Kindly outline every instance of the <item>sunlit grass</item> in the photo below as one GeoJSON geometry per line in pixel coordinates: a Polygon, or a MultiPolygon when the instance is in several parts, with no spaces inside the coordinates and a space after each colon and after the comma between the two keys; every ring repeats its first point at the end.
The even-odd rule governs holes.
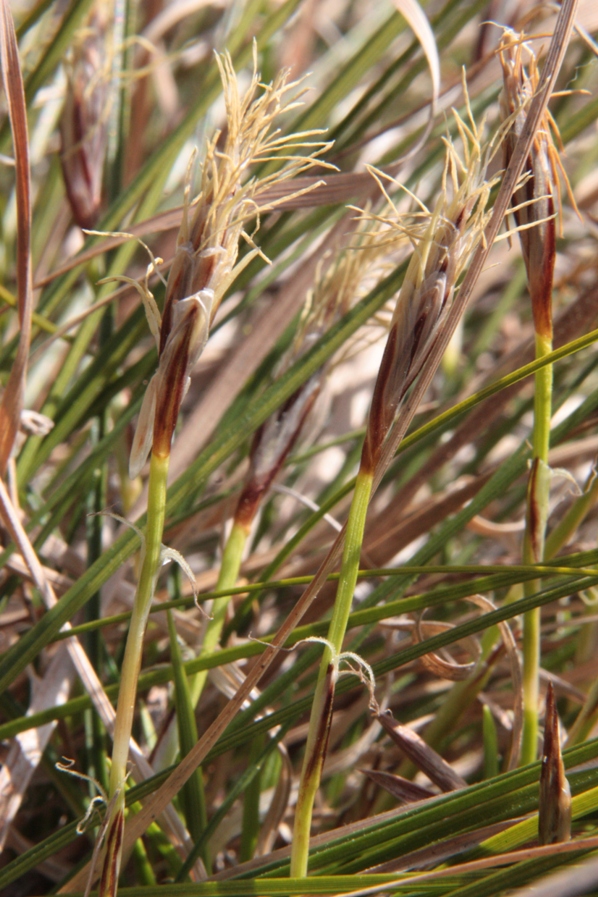
{"type": "Polygon", "coordinates": [[[370,892],[493,895],[529,885],[596,850],[596,617],[596,353],[595,178],[596,63],[591,36],[570,30],[572,20],[592,28],[590,0],[564,4],[553,45],[556,14],[524,4],[516,21],[497,22],[494,8],[455,0],[430,6],[383,3],[373,19],[366,4],[284,3],[111,4],[74,0],[67,8],[54,4],[2,4],[3,117],[0,355],[1,574],[0,587],[0,735],[5,746],[0,777],[0,887],[23,893],[144,892],[257,894],[370,892]],[[549,108],[565,145],[560,147],[541,91],[556,76],[549,108]],[[548,680],[554,688],[546,742],[542,741],[548,680]],[[554,220],[564,173],[572,186],[554,220]],[[518,733],[525,720],[521,769],[517,764],[518,733]],[[547,750],[539,809],[540,755],[547,750]]]}

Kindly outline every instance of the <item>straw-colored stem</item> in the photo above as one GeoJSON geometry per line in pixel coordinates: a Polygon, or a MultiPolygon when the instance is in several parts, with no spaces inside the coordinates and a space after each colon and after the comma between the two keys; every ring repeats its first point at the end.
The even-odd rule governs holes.
{"type": "MultiPolygon", "coordinates": [[[[243,553],[248,535],[248,529],[235,521],[225,545],[216,587],[216,591],[223,591],[236,585],[242,560],[243,553]]],[[[205,657],[214,652],[218,646],[226,618],[226,614],[230,599],[230,595],[224,595],[214,599],[211,611],[211,618],[208,622],[202,644],[201,657],[205,657]]],[[[190,686],[193,703],[197,704],[206,682],[208,671],[203,669],[190,680],[190,686]]]]}
{"type": "MultiPolygon", "coordinates": [[[[544,544],[549,498],[549,481],[548,456],[550,440],[550,426],[552,406],[552,386],[553,376],[552,365],[547,365],[535,373],[533,453],[533,463],[528,492],[528,508],[523,550],[523,563],[536,564],[544,561],[544,544]]],[[[522,766],[537,759],[540,649],[540,608],[535,608],[524,615],[523,628],[523,727],[521,761],[522,766]]],[[[552,337],[536,334],[536,357],[541,358],[552,350],[552,337]]],[[[524,593],[527,597],[538,591],[540,584],[537,579],[524,584],[524,593]]]]}
{"type": "Polygon", "coordinates": [[[309,842],[314,800],[320,781],[326,750],[331,719],[338,660],[342,647],[355,590],[368,505],[372,487],[372,474],[361,471],[357,477],[348,521],[339,582],[332,616],[319,672],[310,719],[307,741],[296,808],[291,857],[290,877],[306,877],[308,868],[309,842]]]}
{"type": "MultiPolygon", "coordinates": [[[[154,594],[155,584],[161,561],[162,540],[165,515],[166,491],[169,457],[162,457],[152,454],[150,464],[147,521],[143,551],[143,558],[124,655],[116,715],[109,789],[111,821],[124,814],[126,769],[135,707],[137,687],[147,620],[154,594]]],[[[108,836],[106,850],[105,865],[116,869],[116,878],[121,858],[110,854],[120,850],[120,844],[113,845],[108,836]]],[[[100,889],[100,895],[113,893],[113,876],[107,876],[107,890],[100,889]]]]}

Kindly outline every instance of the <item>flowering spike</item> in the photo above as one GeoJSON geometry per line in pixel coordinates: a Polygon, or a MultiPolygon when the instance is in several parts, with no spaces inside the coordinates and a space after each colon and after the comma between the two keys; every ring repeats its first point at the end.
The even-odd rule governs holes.
{"type": "MultiPolygon", "coordinates": [[[[406,392],[419,373],[432,348],[451,303],[456,283],[478,241],[482,238],[484,225],[487,219],[486,206],[491,185],[485,178],[487,154],[482,152],[478,131],[473,126],[461,128],[462,141],[467,145],[468,167],[463,166],[452,143],[446,140],[447,149],[442,193],[425,227],[416,221],[409,235],[414,244],[414,250],[392,317],[389,334],[374,391],[362,459],[362,470],[373,472],[384,441],[406,392]]],[[[390,216],[388,225],[403,229],[405,225],[390,216]]]]}
{"type": "Polygon", "coordinates": [[[78,225],[83,228],[94,227],[101,209],[104,164],[108,143],[108,120],[110,101],[110,42],[107,35],[111,4],[96,3],[86,26],[80,31],[74,45],[73,53],[66,66],[67,82],[64,107],[61,120],[62,149],[61,160],[67,194],[73,215],[78,225]]]}
{"type": "Polygon", "coordinates": [[[549,681],[546,699],[545,728],[544,742],[540,780],[539,811],[539,839],[542,844],[550,844],[569,840],[571,835],[571,791],[566,776],[560,748],[559,731],[559,723],[553,685],[549,681]]]}
{"type": "MultiPolygon", "coordinates": [[[[515,215],[530,291],[535,331],[542,338],[552,338],[552,289],[556,249],[557,220],[561,221],[560,185],[562,176],[571,197],[569,185],[552,136],[553,131],[558,137],[558,129],[547,111],[536,134],[527,162],[528,176],[514,195],[515,215]]],[[[508,164],[524,124],[528,105],[537,90],[539,77],[535,54],[522,35],[505,30],[499,49],[499,57],[503,71],[503,89],[500,99],[501,112],[509,129],[503,142],[505,161],[508,164]]]]}
{"type": "Polygon", "coordinates": [[[177,302],[172,313],[172,326],[160,357],[156,383],[156,402],[153,450],[160,457],[168,457],[180,406],[188,387],[191,372],[202,352],[208,339],[211,314],[215,294],[209,289],[205,289],[196,294],[177,302]]]}
{"type": "Polygon", "coordinates": [[[320,163],[317,158],[329,145],[322,142],[308,143],[305,138],[319,132],[307,132],[286,137],[273,125],[279,113],[294,106],[286,96],[299,85],[288,81],[288,73],[282,73],[269,85],[262,85],[255,67],[248,91],[241,97],[230,57],[226,53],[216,58],[222,80],[227,120],[226,136],[221,145],[219,132],[210,140],[202,167],[200,194],[194,204],[188,201],[189,187],[187,182],[183,220],[168,281],[159,335],[159,362],[155,390],[155,420],[152,426],[145,418],[141,423],[141,432],[134,444],[133,470],[140,470],[147,456],[148,440],[153,432],[153,450],[160,457],[167,458],[182,399],[188,386],[190,373],[205,346],[212,321],[227,288],[248,259],[237,262],[239,240],[244,236],[254,248],[252,237],[244,233],[244,225],[256,216],[256,199],[276,182],[286,180],[320,163]],[[273,156],[284,163],[279,171],[262,179],[247,179],[248,167],[273,156]],[[308,155],[296,155],[295,150],[309,147],[308,155]]]}

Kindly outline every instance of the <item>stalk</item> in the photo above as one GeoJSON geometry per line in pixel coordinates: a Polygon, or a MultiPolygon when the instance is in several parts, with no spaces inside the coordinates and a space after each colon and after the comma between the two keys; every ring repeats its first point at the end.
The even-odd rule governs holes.
{"type": "Polygon", "coordinates": [[[153,597],[156,578],[161,562],[161,551],[165,514],[166,488],[169,463],[169,456],[162,458],[152,453],[150,464],[147,521],[143,559],[124,655],[119,693],[110,779],[110,790],[111,796],[124,784],[129,740],[132,724],[136,690],[146,625],[153,597]]]}
{"type": "Polygon", "coordinates": [[[100,897],[105,897],[115,893],[121,861],[121,846],[124,823],[126,769],[145,631],[161,561],[162,539],[165,518],[166,488],[170,456],[162,457],[152,453],[150,463],[147,521],[143,558],[124,655],[116,716],[109,786],[109,814],[106,839],[106,851],[99,890],[100,897]]]}
{"type": "MultiPolygon", "coordinates": [[[[527,497],[526,527],[523,546],[523,561],[527,564],[539,564],[545,559],[545,535],[549,509],[550,471],[548,466],[553,374],[552,365],[547,365],[535,374],[533,458],[527,497]]],[[[535,608],[525,613],[523,621],[523,694],[524,704],[521,760],[522,766],[537,759],[541,609],[535,608]]],[[[552,351],[552,338],[536,334],[536,357],[540,358],[552,351]]],[[[538,591],[540,587],[539,579],[524,583],[524,595],[528,596],[538,591]]]]}
{"type": "MultiPolygon", "coordinates": [[[[546,112],[535,136],[527,162],[527,178],[514,194],[514,212],[527,274],[535,334],[536,358],[540,359],[552,351],[553,335],[552,312],[552,293],[556,246],[556,213],[560,210],[559,179],[564,173],[550,133],[555,124],[546,112]]],[[[549,506],[550,470],[548,465],[553,375],[552,365],[547,365],[535,374],[533,442],[533,456],[527,495],[526,526],[523,544],[523,559],[525,564],[540,564],[545,558],[545,540],[549,506]]],[[[509,161],[519,134],[524,125],[525,107],[535,94],[539,81],[535,55],[523,36],[506,30],[502,38],[499,55],[503,71],[504,89],[500,99],[501,110],[509,128],[505,143],[505,162],[509,161]]],[[[523,629],[523,696],[524,700],[521,763],[526,765],[537,758],[541,610],[537,608],[524,614],[523,629]]],[[[524,595],[531,595],[539,589],[540,583],[536,580],[524,584],[524,595]]]]}
{"type": "Polygon", "coordinates": [[[290,872],[291,877],[303,877],[307,875],[309,848],[309,841],[315,796],[319,786],[326,750],[331,719],[335,685],[338,673],[338,659],[341,651],[356,584],[368,505],[373,483],[372,473],[361,470],[357,477],[354,494],[349,515],[341,566],[341,574],[324,652],[320,666],[311,714],[300,785],[295,814],[290,872]]]}
{"type": "MultiPolygon", "coordinates": [[[[223,591],[236,585],[238,578],[245,546],[249,534],[247,528],[235,521],[228,538],[223,552],[221,565],[216,586],[216,591],[223,591]]],[[[226,618],[226,613],[230,600],[230,595],[224,595],[213,600],[211,612],[211,617],[207,625],[202,643],[201,656],[205,657],[214,652],[218,646],[226,618]]],[[[208,674],[208,670],[202,670],[190,679],[191,698],[195,707],[201,696],[208,674]]]]}

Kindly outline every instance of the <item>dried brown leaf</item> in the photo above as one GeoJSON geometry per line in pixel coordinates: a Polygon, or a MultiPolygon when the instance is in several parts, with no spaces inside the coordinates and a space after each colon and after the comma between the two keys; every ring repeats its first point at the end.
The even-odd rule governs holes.
{"type": "Polygon", "coordinates": [[[16,261],[18,312],[20,334],[17,352],[0,405],[0,475],[3,475],[17,434],[23,407],[33,308],[31,245],[31,194],[27,116],[26,103],[14,25],[8,0],[2,0],[0,8],[0,58],[4,88],[7,96],[9,117],[12,131],[15,161],[17,225],[17,257],[16,261]]]}
{"type": "Polygon", "coordinates": [[[413,730],[396,722],[388,713],[381,713],[377,717],[384,729],[403,753],[443,791],[447,792],[467,787],[467,782],[454,772],[451,766],[413,730]]]}
{"type": "Polygon", "coordinates": [[[418,801],[425,800],[435,796],[433,792],[398,775],[383,771],[370,770],[362,769],[361,772],[372,781],[384,789],[402,803],[412,803],[418,801]]]}

